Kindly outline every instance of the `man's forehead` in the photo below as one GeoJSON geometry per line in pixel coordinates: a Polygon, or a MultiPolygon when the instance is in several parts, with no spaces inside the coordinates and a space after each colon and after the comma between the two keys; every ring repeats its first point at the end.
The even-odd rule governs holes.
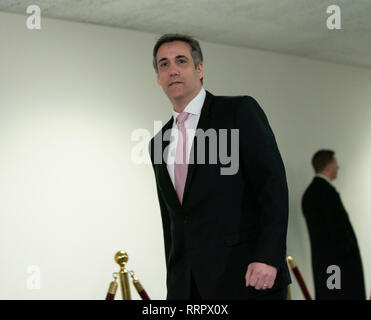
{"type": "Polygon", "coordinates": [[[174,57],[180,56],[191,57],[191,47],[188,43],[181,41],[171,41],[173,42],[168,42],[161,45],[158,50],[157,55],[157,59],[160,59],[174,57]]]}

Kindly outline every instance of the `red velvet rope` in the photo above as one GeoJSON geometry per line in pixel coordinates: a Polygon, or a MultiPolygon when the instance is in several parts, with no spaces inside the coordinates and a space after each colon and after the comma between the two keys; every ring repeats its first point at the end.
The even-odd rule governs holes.
{"type": "Polygon", "coordinates": [[[292,270],[298,282],[302,292],[305,298],[305,300],[312,300],[312,299],[307,288],[305,283],[297,266],[293,268],[292,269],[292,270]]]}

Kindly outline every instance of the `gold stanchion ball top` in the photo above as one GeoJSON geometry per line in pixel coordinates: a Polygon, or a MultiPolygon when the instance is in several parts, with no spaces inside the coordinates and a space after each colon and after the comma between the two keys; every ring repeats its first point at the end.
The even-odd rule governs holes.
{"type": "Polygon", "coordinates": [[[287,258],[287,262],[288,262],[291,268],[296,268],[297,266],[295,262],[295,261],[292,256],[288,256],[287,258]]]}
{"type": "Polygon", "coordinates": [[[115,255],[114,259],[116,263],[123,267],[127,262],[128,260],[128,256],[126,252],[122,251],[118,251],[115,255]]]}

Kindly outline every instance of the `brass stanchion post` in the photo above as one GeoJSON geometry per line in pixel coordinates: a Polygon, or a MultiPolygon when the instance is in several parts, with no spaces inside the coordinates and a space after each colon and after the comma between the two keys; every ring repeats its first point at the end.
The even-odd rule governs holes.
{"type": "Polygon", "coordinates": [[[126,264],[128,260],[128,256],[126,252],[120,251],[115,254],[115,255],[114,259],[117,264],[119,264],[120,268],[119,275],[121,287],[122,296],[123,300],[131,300],[131,296],[129,282],[129,274],[127,270],[125,268],[125,264],[126,264]]]}

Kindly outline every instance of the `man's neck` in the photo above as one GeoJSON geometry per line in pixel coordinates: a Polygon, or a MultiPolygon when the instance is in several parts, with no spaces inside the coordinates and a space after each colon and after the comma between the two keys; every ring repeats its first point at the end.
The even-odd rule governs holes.
{"type": "Polygon", "coordinates": [[[328,174],[321,172],[323,173],[317,173],[316,176],[319,177],[320,177],[324,179],[330,183],[331,183],[332,180],[328,174]]]}
{"type": "Polygon", "coordinates": [[[173,105],[173,109],[177,112],[179,113],[183,112],[186,107],[200,92],[202,88],[201,86],[198,90],[195,90],[195,92],[191,97],[181,98],[180,97],[177,101],[176,99],[172,100],[171,101],[173,105]]]}

